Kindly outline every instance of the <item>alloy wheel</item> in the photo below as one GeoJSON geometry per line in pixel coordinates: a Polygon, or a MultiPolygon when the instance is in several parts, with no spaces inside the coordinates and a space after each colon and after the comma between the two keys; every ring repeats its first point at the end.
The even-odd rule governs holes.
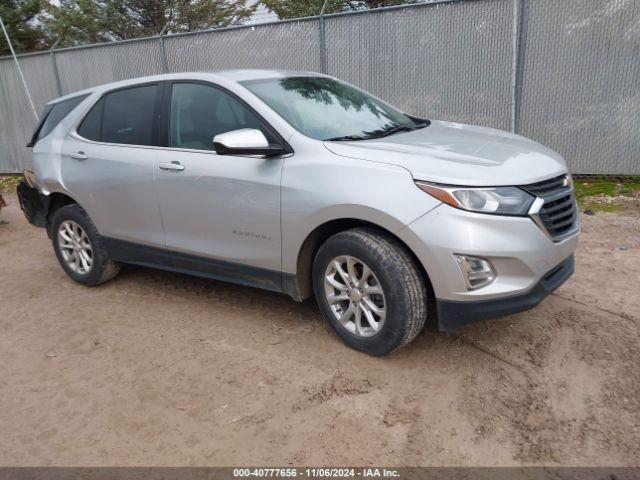
{"type": "Polygon", "coordinates": [[[386,302],[384,293],[381,285],[373,271],[361,260],[349,255],[342,255],[335,258],[329,262],[324,275],[324,285],[325,297],[333,314],[340,325],[354,335],[361,337],[372,337],[380,332],[386,319],[386,302]]]}
{"type": "Polygon", "coordinates": [[[93,264],[93,251],[90,239],[84,229],[77,223],[70,220],[66,220],[60,224],[58,231],[58,243],[62,257],[69,268],[74,272],[81,275],[85,275],[89,273],[93,264]]]}

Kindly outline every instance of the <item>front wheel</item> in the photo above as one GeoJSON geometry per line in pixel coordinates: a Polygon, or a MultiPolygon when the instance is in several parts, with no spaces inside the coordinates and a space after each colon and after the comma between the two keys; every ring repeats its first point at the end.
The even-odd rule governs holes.
{"type": "Polygon", "coordinates": [[[314,290],[319,307],[338,335],[348,346],[372,355],[382,355],[387,354],[403,346],[413,339],[423,328],[427,317],[427,290],[423,276],[410,253],[391,235],[368,228],[357,228],[333,235],[320,247],[314,260],[313,273],[314,290]]]}

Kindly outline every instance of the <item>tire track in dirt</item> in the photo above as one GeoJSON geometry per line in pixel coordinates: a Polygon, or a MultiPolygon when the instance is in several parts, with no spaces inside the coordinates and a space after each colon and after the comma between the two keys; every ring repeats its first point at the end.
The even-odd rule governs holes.
{"type": "MultiPolygon", "coordinates": [[[[528,463],[538,463],[561,462],[564,452],[558,441],[558,428],[560,424],[549,404],[549,396],[543,385],[543,376],[531,361],[519,361],[506,357],[478,341],[463,335],[457,335],[466,344],[501,364],[491,369],[491,378],[474,377],[474,373],[467,377],[465,384],[473,385],[480,381],[494,381],[494,388],[485,391],[474,389],[466,392],[467,400],[462,403],[465,412],[474,412],[473,404],[486,404],[492,401],[499,404],[497,411],[502,413],[500,420],[504,425],[505,432],[509,427],[512,434],[516,436],[516,459],[528,463]]],[[[487,434],[487,425],[495,424],[495,418],[488,418],[478,411],[479,425],[475,432],[481,437],[487,434]]]]}

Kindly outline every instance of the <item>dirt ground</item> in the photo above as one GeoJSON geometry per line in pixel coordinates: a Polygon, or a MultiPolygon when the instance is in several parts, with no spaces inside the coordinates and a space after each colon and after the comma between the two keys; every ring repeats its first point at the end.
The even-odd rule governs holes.
{"type": "Polygon", "coordinates": [[[73,283],[60,268],[44,231],[27,225],[13,196],[8,196],[12,204],[0,214],[0,229],[0,466],[70,465],[79,466],[136,465],[300,465],[475,466],[506,465],[638,466],[640,462],[640,208],[582,217],[583,230],[574,277],[533,311],[466,327],[453,335],[427,330],[412,344],[387,358],[372,358],[346,348],[327,327],[313,303],[297,304],[284,295],[138,267],[126,267],[114,281],[92,290],[73,283]]]}

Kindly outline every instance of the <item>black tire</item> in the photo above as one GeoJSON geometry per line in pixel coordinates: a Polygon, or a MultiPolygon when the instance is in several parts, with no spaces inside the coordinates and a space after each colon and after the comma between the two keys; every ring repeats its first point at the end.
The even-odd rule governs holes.
{"type": "Polygon", "coordinates": [[[52,215],[50,226],[50,233],[55,253],[62,267],[69,276],[75,281],[87,286],[96,286],[109,280],[116,276],[119,271],[120,266],[109,258],[108,252],[104,242],[93,223],[86,212],[78,204],[72,204],[60,208],[52,215]],[[61,224],[68,220],[74,222],[81,226],[88,236],[92,249],[92,263],[88,272],[81,274],[73,270],[64,259],[59,243],[59,237],[58,232],[61,224]]]}
{"type": "Polygon", "coordinates": [[[389,234],[370,228],[356,228],[336,234],[325,241],[319,249],[314,260],[313,271],[313,286],[319,308],[334,330],[344,343],[353,348],[371,355],[386,355],[400,348],[412,340],[424,327],[427,316],[428,292],[425,281],[415,260],[405,247],[389,234]],[[338,320],[332,310],[326,297],[324,284],[325,274],[330,262],[341,255],[349,255],[362,261],[372,270],[383,290],[386,307],[386,317],[379,332],[369,337],[358,336],[345,328],[338,320]]]}

